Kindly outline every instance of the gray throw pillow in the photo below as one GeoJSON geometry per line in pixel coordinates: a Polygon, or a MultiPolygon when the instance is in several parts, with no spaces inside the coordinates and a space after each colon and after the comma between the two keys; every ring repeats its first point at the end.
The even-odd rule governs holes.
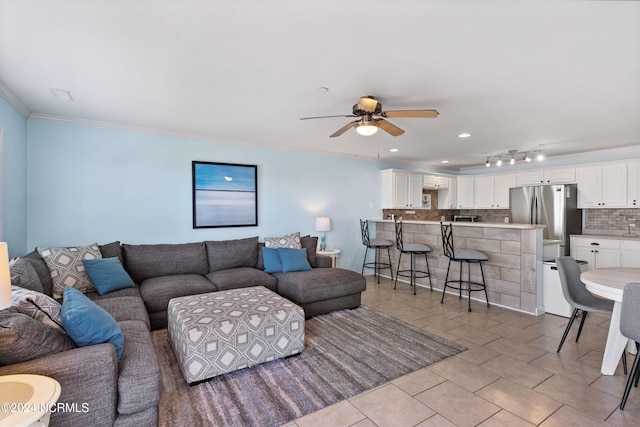
{"type": "Polygon", "coordinates": [[[43,286],[37,273],[30,261],[22,257],[15,260],[10,263],[10,272],[11,284],[19,287],[37,292],[44,292],[43,286]]]}
{"type": "Polygon", "coordinates": [[[24,314],[15,312],[15,308],[0,311],[0,365],[6,365],[23,362],[56,353],[72,349],[76,347],[72,340],[67,336],[24,314]]]}
{"type": "Polygon", "coordinates": [[[12,305],[16,307],[20,312],[29,316],[60,332],[65,333],[62,327],[61,314],[61,304],[52,298],[42,293],[36,292],[12,285],[12,305]]]}
{"type": "Polygon", "coordinates": [[[311,266],[314,267],[316,266],[317,252],[317,246],[318,236],[312,236],[309,235],[301,237],[301,244],[302,248],[307,248],[307,258],[311,266]]]}
{"type": "Polygon", "coordinates": [[[254,237],[236,240],[218,241],[205,241],[208,256],[209,268],[210,272],[235,268],[246,267],[256,268],[258,257],[258,236],[254,237]]]}

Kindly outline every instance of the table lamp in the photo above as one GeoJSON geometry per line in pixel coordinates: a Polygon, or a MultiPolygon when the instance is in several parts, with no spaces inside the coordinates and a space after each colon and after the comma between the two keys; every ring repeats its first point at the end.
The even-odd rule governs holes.
{"type": "Polygon", "coordinates": [[[326,250],[325,235],[325,231],[330,231],[331,227],[330,217],[317,217],[315,225],[315,231],[323,232],[320,243],[320,250],[322,251],[326,250]]]}
{"type": "Polygon", "coordinates": [[[12,304],[11,285],[10,272],[7,243],[4,242],[0,242],[0,309],[9,308],[12,304]]]}

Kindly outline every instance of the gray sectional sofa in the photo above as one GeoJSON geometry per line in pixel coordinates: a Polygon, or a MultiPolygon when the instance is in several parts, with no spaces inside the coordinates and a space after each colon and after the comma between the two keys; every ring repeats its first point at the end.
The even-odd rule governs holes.
{"type": "MultiPolygon", "coordinates": [[[[316,238],[302,237],[302,245],[306,248],[311,270],[268,274],[263,269],[261,245],[257,237],[247,239],[177,244],[133,245],[116,243],[99,246],[103,258],[118,257],[135,283],[135,287],[100,295],[96,291],[85,294],[113,316],[121,328],[125,342],[124,351],[118,363],[113,344],[103,344],[77,348],[71,341],[51,347],[49,354],[42,354],[42,348],[34,359],[6,364],[7,357],[3,357],[4,366],[0,366],[0,375],[27,373],[52,377],[61,384],[62,392],[58,402],[70,404],[87,404],[76,411],[62,411],[51,414],[51,425],[78,426],[152,426],[158,424],[158,406],[162,392],[161,376],[150,330],[166,328],[168,301],[175,297],[260,285],[275,291],[303,308],[307,317],[342,309],[359,307],[361,292],[366,289],[365,277],[352,271],[331,268],[331,258],[315,254],[316,238]]],[[[52,281],[46,264],[37,252],[32,252],[12,263],[12,279],[20,286],[30,283],[33,290],[52,296],[52,281]],[[26,270],[35,271],[37,278],[24,276],[26,270]]],[[[33,339],[37,320],[10,308],[0,311],[0,338],[4,343],[2,351],[33,339]]]]}

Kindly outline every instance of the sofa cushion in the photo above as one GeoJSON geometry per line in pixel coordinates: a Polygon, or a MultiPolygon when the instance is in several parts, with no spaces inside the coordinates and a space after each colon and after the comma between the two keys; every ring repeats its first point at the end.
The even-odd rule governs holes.
{"type": "Polygon", "coordinates": [[[258,237],[252,237],[243,239],[222,241],[205,241],[208,256],[209,272],[242,267],[256,267],[258,255],[258,237]]]}
{"type": "Polygon", "coordinates": [[[73,341],[67,336],[54,329],[49,327],[27,315],[17,312],[17,309],[13,308],[0,311],[0,365],[7,365],[26,361],[75,348],[73,341]]]}
{"type": "Polygon", "coordinates": [[[37,251],[33,251],[22,257],[27,260],[31,263],[39,278],[43,288],[43,293],[44,293],[52,297],[53,293],[53,284],[49,270],[44,260],[37,251]]]}
{"type": "Polygon", "coordinates": [[[118,323],[124,336],[124,350],[119,363],[118,390],[118,404],[117,409],[119,414],[130,414],[138,412],[150,407],[156,407],[160,400],[162,391],[162,383],[159,365],[156,353],[149,330],[145,324],[138,321],[129,320],[118,323]]]}
{"type": "Polygon", "coordinates": [[[277,248],[281,247],[286,248],[295,248],[300,249],[301,247],[300,232],[296,232],[289,235],[281,236],[283,237],[265,238],[264,241],[265,247],[270,248],[277,248]]]}
{"type": "Polygon", "coordinates": [[[66,287],[64,293],[64,298],[61,316],[63,325],[65,330],[70,337],[76,344],[81,347],[104,343],[110,343],[114,345],[117,359],[120,360],[124,347],[124,340],[122,332],[114,318],[105,310],[76,289],[70,287],[66,287]]]}
{"type": "Polygon", "coordinates": [[[218,271],[207,274],[206,278],[213,283],[218,290],[225,290],[257,286],[263,286],[273,291],[276,291],[277,285],[277,279],[263,271],[253,268],[241,267],[239,268],[218,271]]]}
{"type": "Polygon", "coordinates": [[[288,248],[277,248],[280,258],[282,266],[282,272],[305,271],[311,270],[311,267],[307,258],[307,248],[300,249],[288,248]]]}
{"type": "Polygon", "coordinates": [[[175,297],[212,292],[217,290],[215,286],[202,275],[194,274],[178,274],[167,276],[155,277],[147,279],[140,284],[140,292],[147,310],[149,313],[163,311],[167,310],[169,300],[175,297]]]}
{"type": "Polygon", "coordinates": [[[111,257],[93,260],[83,260],[83,264],[93,286],[100,295],[103,295],[121,289],[136,287],[129,274],[124,269],[120,261],[117,257],[111,257]]]}
{"type": "Polygon", "coordinates": [[[71,287],[83,292],[92,291],[93,287],[85,271],[82,261],[88,259],[97,259],[102,257],[102,256],[97,244],[81,247],[47,248],[38,248],[38,251],[47,265],[53,282],[53,289],[52,296],[60,299],[66,287],[71,287]]]}
{"type": "Polygon", "coordinates": [[[362,292],[366,289],[366,280],[363,275],[349,270],[341,269],[315,268],[310,271],[279,273],[272,274],[278,279],[278,293],[288,299],[295,303],[302,304],[329,299],[362,292]]]}
{"type": "Polygon", "coordinates": [[[140,283],[145,279],[164,276],[186,274],[195,274],[204,275],[208,273],[208,262],[206,249],[203,242],[196,243],[143,245],[133,245],[123,244],[122,247],[126,270],[135,282],[140,283]]]}
{"type": "Polygon", "coordinates": [[[308,235],[301,237],[301,247],[307,249],[307,257],[309,262],[312,267],[316,267],[317,249],[318,236],[312,236],[308,235]]]}
{"type": "Polygon", "coordinates": [[[102,245],[98,245],[103,258],[107,258],[116,257],[120,260],[121,263],[124,263],[121,246],[119,241],[115,241],[108,244],[102,245]]]}
{"type": "Polygon", "coordinates": [[[98,305],[111,314],[117,322],[133,320],[139,321],[143,323],[150,329],[149,318],[143,301],[140,296],[123,296],[125,297],[100,298],[92,300],[98,305]]]}
{"type": "Polygon", "coordinates": [[[19,287],[37,292],[44,293],[44,289],[38,275],[31,262],[24,257],[20,257],[10,263],[10,276],[11,284],[19,287]]]}
{"type": "Polygon", "coordinates": [[[42,293],[29,290],[17,286],[11,285],[12,305],[16,307],[18,311],[40,321],[46,325],[55,329],[64,334],[61,321],[61,304],[49,296],[42,293]]]}
{"type": "Polygon", "coordinates": [[[264,272],[271,273],[282,272],[282,262],[277,248],[272,248],[262,247],[261,249],[264,272]]]}
{"type": "Polygon", "coordinates": [[[136,297],[141,298],[138,284],[133,288],[127,288],[115,291],[102,295],[101,295],[96,291],[84,293],[89,299],[95,300],[112,298],[123,297],[136,297]]]}

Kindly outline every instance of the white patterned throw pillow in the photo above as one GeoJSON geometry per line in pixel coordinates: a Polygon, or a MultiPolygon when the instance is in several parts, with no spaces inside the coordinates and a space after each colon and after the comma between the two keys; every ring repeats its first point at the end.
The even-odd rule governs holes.
{"type": "Polygon", "coordinates": [[[44,260],[49,270],[53,283],[53,297],[57,299],[61,298],[64,292],[64,288],[67,286],[74,288],[84,293],[95,290],[94,289],[86,272],[82,261],[102,258],[100,250],[97,244],[81,247],[53,248],[36,248],[44,260]]]}
{"type": "Polygon", "coordinates": [[[291,234],[280,237],[270,238],[265,238],[265,247],[274,249],[277,248],[294,248],[298,249],[302,248],[301,244],[300,233],[296,232],[291,234]]]}
{"type": "Polygon", "coordinates": [[[12,285],[11,289],[12,293],[12,305],[16,307],[20,312],[40,321],[44,324],[57,330],[64,333],[62,326],[61,315],[61,304],[56,301],[47,295],[42,293],[33,291],[12,285]]]}

